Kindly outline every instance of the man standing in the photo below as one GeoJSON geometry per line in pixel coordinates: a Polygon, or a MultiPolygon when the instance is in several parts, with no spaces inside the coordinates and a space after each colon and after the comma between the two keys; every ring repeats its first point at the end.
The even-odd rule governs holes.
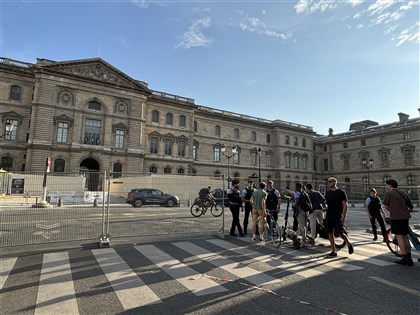
{"type": "Polygon", "coordinates": [[[230,188],[227,189],[227,195],[228,197],[230,210],[232,214],[232,222],[230,232],[230,236],[237,236],[236,232],[235,234],[235,229],[237,228],[240,236],[244,238],[244,235],[240,223],[239,214],[240,216],[241,197],[239,189],[239,181],[235,180],[233,180],[230,188]]]}
{"type": "Polygon", "coordinates": [[[263,239],[265,224],[265,218],[266,200],[267,194],[264,190],[266,186],[265,182],[259,182],[259,189],[254,192],[252,196],[252,222],[253,234],[252,241],[256,241],[257,221],[259,225],[258,229],[260,236],[260,241],[265,242],[264,237],[263,239]]]}
{"type": "MultiPolygon", "coordinates": [[[[278,215],[280,211],[281,200],[279,191],[275,188],[273,186],[273,182],[274,181],[270,180],[267,182],[267,186],[266,193],[267,191],[266,205],[266,209],[268,209],[272,215],[275,222],[277,222],[278,218],[278,215]]],[[[271,218],[270,215],[265,216],[270,227],[270,223],[271,218]]]]}
{"type": "Polygon", "coordinates": [[[336,233],[347,243],[349,255],[354,252],[353,246],[350,242],[347,235],[344,232],[343,226],[345,222],[347,211],[348,205],[348,201],[346,193],[342,190],[337,187],[337,179],[333,177],[329,177],[327,181],[329,189],[326,194],[325,197],[327,205],[326,226],[331,247],[332,251],[326,255],[326,258],[332,258],[337,256],[335,244],[334,233],[336,233]]]}
{"type": "Polygon", "coordinates": [[[385,243],[386,229],[383,217],[381,212],[382,208],[382,204],[380,199],[377,195],[376,191],[373,187],[370,191],[370,196],[366,199],[365,204],[365,208],[367,212],[370,222],[371,222],[372,230],[374,236],[373,241],[377,241],[377,228],[375,223],[375,219],[377,220],[380,226],[383,237],[383,240],[385,243]]]}
{"type": "Polygon", "coordinates": [[[297,182],[295,186],[294,198],[295,200],[294,209],[298,225],[298,229],[299,229],[302,240],[302,246],[306,246],[306,230],[307,214],[305,210],[304,210],[302,206],[303,200],[302,195],[304,191],[302,183],[298,182],[297,182]]]}
{"type": "Polygon", "coordinates": [[[252,180],[248,180],[247,185],[247,187],[243,189],[241,193],[242,201],[242,206],[244,211],[243,230],[244,235],[247,235],[247,228],[249,220],[249,214],[250,214],[252,210],[252,206],[251,199],[253,192],[257,190],[253,187],[253,182],[252,180]]]}
{"type": "Polygon", "coordinates": [[[309,213],[309,216],[311,237],[308,241],[308,244],[313,245],[315,244],[315,240],[317,236],[317,222],[324,229],[323,216],[323,208],[325,200],[324,196],[318,191],[314,190],[312,184],[308,183],[306,187],[307,192],[311,200],[313,208],[313,211],[309,213]]]}
{"type": "Polygon", "coordinates": [[[398,182],[393,179],[386,180],[386,187],[387,191],[385,195],[383,203],[390,213],[391,227],[391,231],[396,237],[399,248],[400,247],[402,255],[402,259],[394,262],[402,265],[413,266],[413,261],[411,257],[411,248],[407,237],[409,224],[410,212],[413,209],[413,205],[409,197],[405,192],[398,189],[398,182]]]}

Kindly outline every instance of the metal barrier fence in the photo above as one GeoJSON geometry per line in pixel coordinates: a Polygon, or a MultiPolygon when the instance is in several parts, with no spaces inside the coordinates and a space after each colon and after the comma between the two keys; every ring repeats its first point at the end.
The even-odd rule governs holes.
{"type": "MultiPolygon", "coordinates": [[[[45,173],[14,173],[3,179],[2,186],[7,188],[8,194],[0,196],[0,247],[80,240],[94,240],[105,246],[114,238],[135,237],[177,234],[225,234],[225,216],[214,217],[208,212],[200,217],[193,217],[190,212],[190,207],[201,188],[210,186],[224,190],[227,186],[223,176],[196,176],[168,175],[96,173],[93,180],[86,174],[48,174],[45,188],[43,185],[45,173]],[[127,194],[134,188],[147,188],[158,189],[162,192],[178,196],[180,202],[173,207],[145,204],[138,208],[126,203],[127,194]],[[98,187],[97,191],[87,191],[87,187],[98,187]]],[[[230,220],[230,211],[227,220],[230,220]]]]}

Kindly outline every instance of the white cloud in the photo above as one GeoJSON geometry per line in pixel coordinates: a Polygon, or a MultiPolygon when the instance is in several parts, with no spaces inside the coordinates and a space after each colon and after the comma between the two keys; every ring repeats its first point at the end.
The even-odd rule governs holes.
{"type": "Polygon", "coordinates": [[[149,5],[150,1],[144,0],[130,0],[131,3],[133,3],[138,6],[142,8],[147,8],[149,5]]]}
{"type": "Polygon", "coordinates": [[[300,14],[305,12],[309,14],[319,11],[323,11],[335,8],[339,5],[340,1],[322,0],[317,0],[319,1],[311,0],[299,0],[297,4],[294,7],[296,11],[296,13],[300,14]]]}
{"type": "Polygon", "coordinates": [[[412,26],[401,31],[399,35],[397,36],[396,40],[398,40],[396,46],[399,46],[406,42],[411,42],[420,43],[420,33],[419,29],[420,25],[420,22],[416,22],[415,25],[412,26]]]}
{"type": "Polygon", "coordinates": [[[388,8],[395,4],[394,0],[377,0],[376,2],[372,4],[368,7],[367,11],[370,12],[370,15],[379,14],[381,13],[388,8]]]}
{"type": "Polygon", "coordinates": [[[189,28],[188,31],[183,34],[179,43],[174,47],[188,49],[194,47],[207,47],[212,43],[212,39],[208,38],[202,33],[202,29],[210,27],[210,18],[196,20],[189,28]]]}
{"type": "Polygon", "coordinates": [[[258,18],[256,17],[248,17],[246,16],[239,24],[240,29],[244,31],[248,31],[249,32],[268,36],[278,38],[284,40],[288,39],[292,36],[291,35],[285,32],[280,32],[278,31],[273,28],[271,28],[265,23],[258,18]]]}

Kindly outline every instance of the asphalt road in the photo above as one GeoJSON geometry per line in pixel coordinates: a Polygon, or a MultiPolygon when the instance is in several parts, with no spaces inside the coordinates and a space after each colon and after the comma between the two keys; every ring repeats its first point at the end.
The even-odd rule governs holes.
{"type": "MultiPolygon", "coordinates": [[[[318,245],[294,250],[289,242],[277,249],[269,243],[264,245],[251,242],[250,238],[220,238],[211,233],[196,234],[158,233],[136,237],[111,239],[111,248],[99,248],[92,242],[55,243],[48,245],[19,246],[18,249],[2,248],[1,256],[0,301],[0,314],[213,314],[339,314],[416,314],[420,308],[420,262],[416,262],[419,254],[413,250],[415,264],[412,268],[394,264],[395,257],[389,252],[385,244],[372,241],[372,236],[366,232],[370,225],[363,208],[349,208],[347,223],[355,250],[355,254],[349,255],[346,247],[340,250],[336,259],[325,259],[324,255],[329,251],[326,240],[318,239],[318,245]]],[[[218,218],[204,217],[195,219],[180,208],[169,209],[180,215],[176,224],[184,228],[192,225],[188,220],[206,225],[218,218]]],[[[137,213],[137,209],[122,209],[114,220],[126,218],[128,213],[137,213]]],[[[412,226],[420,225],[419,213],[415,212],[411,221],[412,226]]]]}

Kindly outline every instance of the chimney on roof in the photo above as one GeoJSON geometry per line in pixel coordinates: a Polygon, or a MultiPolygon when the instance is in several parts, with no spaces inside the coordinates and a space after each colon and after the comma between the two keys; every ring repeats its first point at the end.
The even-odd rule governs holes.
{"type": "Polygon", "coordinates": [[[405,114],[401,112],[399,113],[398,114],[400,123],[401,122],[403,122],[408,120],[409,119],[409,115],[405,114]]]}

